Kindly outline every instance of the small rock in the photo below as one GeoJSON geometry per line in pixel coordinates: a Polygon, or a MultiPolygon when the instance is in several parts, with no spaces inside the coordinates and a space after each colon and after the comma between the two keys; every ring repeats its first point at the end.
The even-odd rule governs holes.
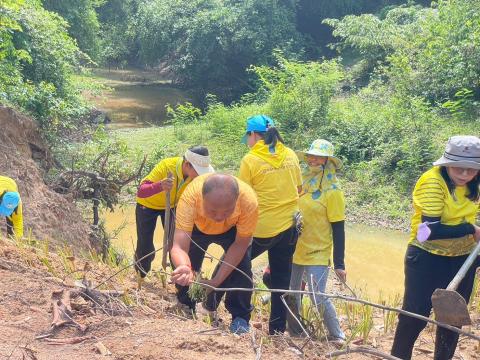
{"type": "Polygon", "coordinates": [[[112,354],[106,347],[102,342],[98,342],[94,344],[94,346],[97,352],[103,356],[107,356],[112,354]]]}
{"type": "Polygon", "coordinates": [[[253,321],[251,322],[252,326],[253,327],[257,329],[262,330],[262,324],[261,322],[253,321]]]}

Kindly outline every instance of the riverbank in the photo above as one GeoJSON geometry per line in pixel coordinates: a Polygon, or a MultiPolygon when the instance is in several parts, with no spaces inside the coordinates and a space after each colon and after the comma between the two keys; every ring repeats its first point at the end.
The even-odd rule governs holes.
{"type": "MultiPolygon", "coordinates": [[[[132,155],[140,153],[149,156],[149,162],[153,163],[163,157],[182,155],[185,149],[194,144],[202,144],[208,146],[211,154],[212,162],[217,171],[221,171],[233,174],[237,173],[241,158],[247,151],[247,147],[229,138],[225,139],[212,135],[210,130],[206,124],[194,124],[190,125],[111,130],[110,134],[117,137],[128,144],[132,155]]],[[[393,186],[380,185],[366,181],[351,181],[351,171],[360,171],[346,168],[338,176],[345,194],[347,206],[347,222],[408,232],[409,228],[411,212],[410,198],[396,191],[393,186]]]]}

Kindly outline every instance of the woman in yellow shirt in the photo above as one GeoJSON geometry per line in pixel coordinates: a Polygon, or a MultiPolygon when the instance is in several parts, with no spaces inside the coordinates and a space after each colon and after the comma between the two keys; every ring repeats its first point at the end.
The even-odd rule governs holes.
{"type": "MultiPolygon", "coordinates": [[[[346,275],[344,260],[345,238],[344,222],[345,218],[345,203],[343,193],[339,186],[336,176],[336,170],[342,166],[341,161],[334,156],[334,146],[329,142],[319,138],[313,142],[308,151],[299,153],[299,157],[307,162],[308,167],[303,174],[304,179],[300,196],[299,206],[304,220],[304,229],[298,240],[293,259],[293,265],[290,286],[291,290],[300,290],[304,273],[310,290],[317,292],[325,292],[328,276],[331,255],[333,250],[334,271],[345,281],[346,275]]],[[[346,337],[341,329],[334,306],[328,298],[316,295],[312,297],[312,304],[316,304],[323,315],[324,322],[332,341],[342,344],[346,337]]],[[[298,293],[296,297],[297,309],[300,313],[301,305],[301,297],[298,293]]],[[[289,321],[289,330],[293,331],[296,324],[289,321]]]]}
{"type": "Polygon", "coordinates": [[[11,178],[4,176],[0,176],[0,216],[6,218],[7,228],[7,235],[21,238],[23,235],[23,221],[22,204],[16,182],[11,178]]]}
{"type": "MultiPolygon", "coordinates": [[[[239,174],[239,178],[251,186],[257,194],[259,206],[259,213],[258,222],[254,234],[251,252],[252,260],[267,250],[271,275],[271,287],[278,289],[288,289],[291,272],[292,258],[297,238],[297,234],[294,222],[294,218],[298,210],[298,192],[301,187],[301,173],[298,159],[294,151],[284,145],[283,140],[276,128],[272,119],[264,115],[256,115],[248,119],[246,133],[242,141],[250,147],[249,153],[242,159],[239,174]]],[[[281,293],[273,293],[271,301],[271,312],[269,324],[269,334],[282,333],[286,330],[286,309],[280,298],[281,293]]]]}
{"type": "MultiPolygon", "coordinates": [[[[443,156],[434,163],[434,167],[423,174],[417,182],[413,192],[413,201],[414,213],[411,224],[411,235],[405,258],[405,289],[403,303],[404,310],[429,317],[432,307],[431,296],[436,288],[446,288],[477,243],[480,239],[480,227],[475,224],[479,211],[480,157],[480,139],[475,136],[454,136],[449,139],[443,156]]],[[[415,341],[425,326],[426,322],[400,314],[391,354],[402,359],[411,359],[415,341]]],[[[454,356],[459,334],[437,326],[434,359],[450,359],[454,356]]],[[[476,269],[480,264],[479,258],[467,273],[457,290],[468,303],[472,291],[476,269]]]]}

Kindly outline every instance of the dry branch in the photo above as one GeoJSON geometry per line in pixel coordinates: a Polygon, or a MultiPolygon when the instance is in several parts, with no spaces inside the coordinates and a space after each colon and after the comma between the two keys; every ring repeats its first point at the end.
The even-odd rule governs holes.
{"type": "Polygon", "coordinates": [[[63,339],[47,338],[46,340],[49,344],[56,345],[75,344],[77,344],[87,340],[93,339],[95,337],[91,335],[86,336],[77,337],[69,338],[61,338],[63,339]]]}
{"type": "Polygon", "coordinates": [[[51,303],[52,305],[52,313],[53,317],[50,329],[52,331],[61,327],[62,326],[72,324],[83,332],[85,332],[87,328],[86,326],[78,323],[72,317],[73,315],[70,301],[71,299],[71,291],[65,290],[52,291],[51,303]]]}
{"type": "Polygon", "coordinates": [[[362,353],[376,356],[384,359],[391,360],[400,360],[399,358],[382,352],[371,348],[363,347],[351,347],[353,348],[349,348],[342,350],[332,352],[326,355],[327,358],[337,357],[338,356],[351,354],[356,353],[362,353]]]}
{"type": "Polygon", "coordinates": [[[255,330],[252,330],[251,333],[251,340],[253,349],[255,353],[255,360],[260,360],[262,355],[262,344],[261,339],[259,344],[257,344],[255,336],[255,330]]]}

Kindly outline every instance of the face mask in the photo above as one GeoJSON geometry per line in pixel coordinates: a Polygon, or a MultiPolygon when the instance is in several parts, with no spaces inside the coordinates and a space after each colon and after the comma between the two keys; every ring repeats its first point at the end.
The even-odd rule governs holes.
{"type": "Polygon", "coordinates": [[[324,170],[324,165],[319,165],[315,166],[309,166],[309,169],[311,172],[316,174],[319,173],[324,170]]]}

